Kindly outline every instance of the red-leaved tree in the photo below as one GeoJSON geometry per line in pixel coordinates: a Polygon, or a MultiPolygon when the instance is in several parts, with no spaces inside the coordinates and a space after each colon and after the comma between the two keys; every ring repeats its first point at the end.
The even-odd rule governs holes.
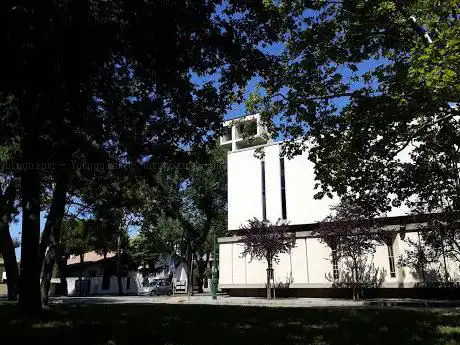
{"type": "Polygon", "coordinates": [[[240,227],[240,230],[244,247],[242,254],[242,256],[249,255],[251,261],[254,259],[267,261],[267,281],[266,285],[267,291],[267,299],[271,299],[270,279],[273,275],[273,263],[279,262],[279,255],[283,253],[288,253],[295,245],[295,233],[289,232],[289,228],[286,224],[282,224],[280,220],[273,224],[266,220],[261,221],[256,218],[248,221],[248,224],[240,227]]]}

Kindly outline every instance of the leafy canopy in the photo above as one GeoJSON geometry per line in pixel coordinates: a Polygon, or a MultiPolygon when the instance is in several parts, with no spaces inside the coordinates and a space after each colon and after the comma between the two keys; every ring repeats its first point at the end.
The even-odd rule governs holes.
{"type": "Polygon", "coordinates": [[[266,260],[269,267],[270,268],[274,262],[279,262],[279,254],[288,253],[295,245],[295,234],[289,232],[289,227],[280,220],[273,224],[266,220],[261,221],[255,218],[247,221],[248,223],[240,227],[241,240],[244,247],[241,255],[244,256],[249,255],[250,259],[262,260],[266,260]]]}
{"type": "Polygon", "coordinates": [[[355,1],[279,1],[271,3],[285,18],[281,35],[286,44],[282,54],[262,77],[263,92],[249,100],[253,108],[261,109],[262,116],[275,138],[280,133],[288,142],[283,145],[288,155],[294,155],[308,148],[310,160],[314,161],[318,192],[316,197],[320,198],[326,195],[352,196],[366,208],[385,213],[393,206],[398,206],[422,190],[426,197],[430,192],[440,196],[445,192],[442,186],[449,185],[449,199],[458,198],[458,184],[452,184],[454,174],[458,176],[457,166],[448,173],[447,162],[456,162],[458,155],[458,122],[459,108],[455,106],[459,101],[459,10],[456,1],[413,0],[409,1],[382,1],[359,0],[355,1]],[[406,183],[414,172],[419,179],[411,179],[419,183],[406,183]],[[444,168],[439,173],[437,157],[444,168]],[[415,25],[411,17],[417,18],[415,25]]]}

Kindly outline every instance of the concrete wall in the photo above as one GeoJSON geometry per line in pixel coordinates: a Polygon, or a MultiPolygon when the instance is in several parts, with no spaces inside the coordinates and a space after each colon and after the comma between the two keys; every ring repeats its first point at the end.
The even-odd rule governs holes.
{"type": "Polygon", "coordinates": [[[237,229],[244,222],[254,217],[262,219],[261,177],[261,168],[260,161],[253,157],[254,153],[252,150],[238,152],[237,154],[229,153],[228,158],[228,225],[229,229],[237,229]]]}
{"type": "MultiPolygon", "coordinates": [[[[312,237],[296,238],[296,245],[289,254],[281,254],[279,262],[274,267],[275,284],[288,283],[290,288],[325,288],[333,286],[326,276],[332,272],[331,249],[317,238],[312,237]]],[[[242,257],[242,244],[235,242],[219,243],[220,257],[219,288],[223,289],[236,288],[261,288],[265,286],[267,265],[265,261],[257,260],[242,257]]],[[[385,272],[383,287],[392,288],[403,288],[412,287],[424,279],[408,267],[401,267],[398,263],[400,258],[409,247],[409,240],[415,241],[418,237],[417,231],[404,234],[404,239],[398,234],[395,239],[393,245],[394,259],[396,267],[396,277],[390,277],[390,264],[387,245],[378,246],[374,255],[368,258],[376,267],[385,272]]],[[[459,264],[448,260],[448,271],[452,280],[460,280],[459,264]]],[[[443,273],[444,268],[441,261],[437,264],[433,265],[433,269],[443,273]]],[[[339,263],[339,270],[344,268],[339,263]]]]}
{"type": "MultiPolygon", "coordinates": [[[[103,289],[102,286],[103,277],[83,277],[84,280],[90,280],[90,295],[96,295],[117,294],[119,293],[118,288],[118,282],[116,276],[111,276],[110,279],[109,289],[103,289]]],[[[123,292],[126,294],[137,294],[138,290],[141,286],[141,280],[137,278],[137,273],[131,270],[128,274],[128,277],[124,277],[122,279],[123,292]],[[127,285],[129,276],[130,284],[129,289],[127,285]]],[[[77,290],[79,277],[67,277],[68,295],[73,296],[78,295],[79,291],[77,290]]],[[[50,290],[50,295],[54,295],[54,290],[55,284],[61,283],[60,282],[59,278],[52,278],[52,286],[50,290]]]]}
{"type": "MultiPolygon", "coordinates": [[[[261,160],[255,157],[255,149],[247,149],[228,153],[228,230],[236,230],[249,219],[256,217],[262,219],[262,197],[261,160]]],[[[285,182],[287,218],[290,224],[307,224],[321,221],[330,214],[330,207],[340,202],[338,198],[331,199],[327,197],[317,201],[314,196],[317,192],[314,187],[315,183],[314,165],[308,158],[308,150],[301,154],[290,159],[285,158],[285,182]]],[[[274,222],[281,217],[280,145],[272,144],[264,147],[266,198],[266,207],[267,219],[274,222]]],[[[394,216],[407,215],[410,211],[404,206],[392,209],[386,216],[394,216]]]]}

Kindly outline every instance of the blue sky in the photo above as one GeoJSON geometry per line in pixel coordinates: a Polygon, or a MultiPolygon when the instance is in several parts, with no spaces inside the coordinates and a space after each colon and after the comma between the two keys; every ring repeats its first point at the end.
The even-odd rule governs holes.
{"type": "MultiPolygon", "coordinates": [[[[16,238],[20,239],[21,234],[22,220],[22,214],[18,214],[10,226],[10,230],[12,238],[16,238]]],[[[45,212],[41,212],[40,223],[41,227],[41,231],[42,231],[46,221],[46,214],[45,212]]],[[[16,248],[16,254],[18,261],[20,257],[20,248],[16,248]]]]}

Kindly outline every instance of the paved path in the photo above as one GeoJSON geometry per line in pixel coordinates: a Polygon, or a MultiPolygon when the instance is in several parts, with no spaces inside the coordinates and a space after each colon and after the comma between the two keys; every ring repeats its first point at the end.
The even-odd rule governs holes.
{"type": "Polygon", "coordinates": [[[231,297],[224,295],[219,295],[215,301],[210,295],[197,295],[189,297],[183,295],[170,297],[164,296],[151,297],[149,296],[107,296],[85,297],[59,297],[51,298],[51,303],[56,304],[187,304],[210,305],[229,305],[248,306],[271,307],[300,307],[304,308],[309,307],[359,307],[363,308],[382,307],[429,307],[438,308],[453,307],[460,308],[460,301],[423,300],[409,299],[378,299],[357,301],[337,299],[317,298],[295,298],[268,300],[262,298],[248,297],[231,297]]]}

